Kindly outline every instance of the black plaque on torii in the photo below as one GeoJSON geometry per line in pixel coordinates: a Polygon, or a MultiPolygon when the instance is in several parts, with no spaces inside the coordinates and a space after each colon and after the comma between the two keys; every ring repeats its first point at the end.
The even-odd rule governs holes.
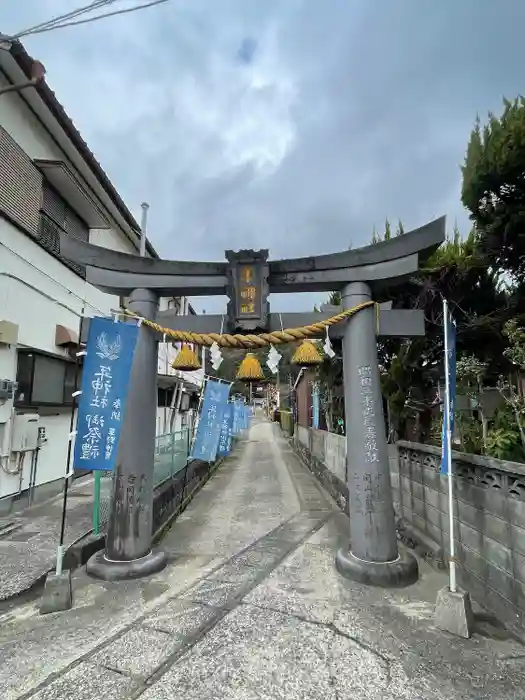
{"type": "Polygon", "coordinates": [[[269,249],[262,249],[258,251],[248,250],[234,251],[229,249],[225,252],[228,263],[227,274],[227,295],[229,299],[227,307],[227,316],[229,331],[234,332],[253,332],[259,330],[266,330],[268,326],[269,306],[268,298],[269,292],[268,278],[269,274],[268,258],[269,254],[269,249]]]}

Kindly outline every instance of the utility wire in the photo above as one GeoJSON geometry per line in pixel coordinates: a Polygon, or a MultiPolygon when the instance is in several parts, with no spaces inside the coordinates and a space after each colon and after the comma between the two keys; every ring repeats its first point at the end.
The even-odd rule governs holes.
{"type": "Polygon", "coordinates": [[[55,17],[51,19],[23,30],[10,37],[11,39],[15,40],[39,30],[46,28],[51,27],[69,19],[73,19],[81,15],[111,4],[117,0],[96,0],[88,5],[55,17]]]}
{"type": "Polygon", "coordinates": [[[112,4],[117,0],[100,0],[97,2],[68,14],[68,16],[61,16],[42,24],[20,32],[9,38],[13,40],[26,36],[43,33],[66,27],[90,23],[98,20],[133,12],[162,4],[170,0],[153,0],[135,7],[126,8],[79,20],[71,21],[62,21],[65,19],[83,14],[94,9],[112,4]]]}

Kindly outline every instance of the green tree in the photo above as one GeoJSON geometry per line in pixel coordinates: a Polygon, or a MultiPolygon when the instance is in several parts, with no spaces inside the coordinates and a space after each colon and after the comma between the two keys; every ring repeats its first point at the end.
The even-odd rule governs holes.
{"type": "MultiPolygon", "coordinates": [[[[489,423],[485,413],[483,400],[484,390],[484,381],[487,369],[487,363],[481,361],[473,355],[467,355],[465,354],[456,361],[456,372],[458,388],[459,392],[467,396],[470,400],[471,404],[478,408],[482,430],[481,435],[481,439],[483,446],[483,451],[487,450],[488,429],[489,423]]],[[[465,421],[461,412],[458,416],[458,425],[461,436],[462,442],[465,443],[465,438],[472,434],[471,430],[473,422],[469,412],[466,416],[465,421]]]]}
{"type": "MultiPolygon", "coordinates": [[[[509,366],[503,352],[507,344],[503,331],[503,325],[511,316],[509,297],[505,290],[498,287],[496,274],[490,269],[479,243],[479,235],[473,230],[464,240],[456,227],[446,241],[426,262],[422,268],[414,277],[385,289],[378,301],[392,301],[395,308],[420,309],[424,311],[426,323],[426,337],[407,340],[396,338],[380,338],[378,344],[378,352],[382,375],[383,392],[388,402],[389,415],[392,432],[402,435],[406,421],[417,405],[423,433],[430,434],[431,411],[437,384],[443,373],[443,331],[442,298],[446,297],[457,324],[457,344],[458,358],[463,354],[474,356],[487,365],[487,378],[493,381],[509,366]]],[[[338,298],[335,292],[331,297],[331,302],[338,298]]]]}
{"type": "Polygon", "coordinates": [[[518,325],[516,319],[512,319],[505,324],[503,331],[508,341],[508,346],[503,353],[511,365],[511,369],[517,373],[514,381],[510,371],[507,377],[499,376],[498,387],[507,405],[512,411],[516,427],[519,433],[523,455],[525,452],[525,398],[522,384],[520,380],[525,370],[525,328],[518,325]]]}
{"type": "Polygon", "coordinates": [[[525,98],[519,97],[513,101],[505,100],[502,116],[498,117],[490,113],[486,124],[482,126],[478,117],[471,134],[463,167],[462,202],[468,210],[478,232],[490,263],[500,271],[509,273],[516,282],[523,283],[525,272],[525,98]]]}
{"type": "MultiPolygon", "coordinates": [[[[480,234],[474,229],[463,239],[456,225],[453,231],[413,278],[383,289],[381,296],[377,301],[392,301],[394,308],[421,309],[425,313],[426,335],[422,338],[405,339],[395,338],[379,338],[378,351],[384,397],[387,399],[391,434],[403,435],[407,418],[417,410],[423,435],[430,436],[433,404],[435,400],[437,383],[443,375],[443,296],[447,299],[457,325],[457,356],[467,355],[472,356],[486,367],[487,381],[495,383],[498,376],[508,370],[509,363],[503,352],[508,344],[502,327],[513,315],[511,297],[505,289],[498,285],[498,274],[489,265],[480,242],[480,234]]],[[[320,371],[321,383],[326,385],[341,381],[342,365],[339,354],[333,361],[326,360],[320,371]]],[[[392,230],[387,218],[383,237],[374,229],[371,244],[388,239],[392,230]]],[[[340,291],[333,291],[328,298],[329,303],[339,305],[341,300],[340,291]]],[[[396,235],[404,235],[403,223],[399,220],[396,235]]]]}
{"type": "MultiPolygon", "coordinates": [[[[388,218],[386,218],[385,223],[384,234],[378,233],[378,232],[375,226],[374,226],[371,240],[371,244],[375,244],[384,241],[390,240],[392,237],[392,228],[390,222],[388,218]]],[[[405,231],[401,220],[399,220],[395,234],[395,236],[403,235],[405,231]]]]}
{"type": "Polygon", "coordinates": [[[341,305],[341,293],[338,291],[330,293],[330,294],[328,298],[328,303],[331,305],[337,306],[341,305]]]}

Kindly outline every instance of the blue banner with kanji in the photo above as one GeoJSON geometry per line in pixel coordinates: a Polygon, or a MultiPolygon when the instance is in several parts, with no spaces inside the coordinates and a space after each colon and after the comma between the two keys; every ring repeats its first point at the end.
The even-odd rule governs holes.
{"type": "Polygon", "coordinates": [[[78,406],[77,429],[72,466],[76,469],[114,471],[118,444],[125,409],[133,358],[139,331],[138,326],[134,323],[124,323],[102,318],[93,318],[90,322],[81,386],[81,394],[78,406]]]}
{"type": "Polygon", "coordinates": [[[234,408],[232,403],[228,403],[225,408],[223,414],[219,441],[218,454],[219,457],[226,457],[231,451],[233,435],[232,436],[233,420],[233,414],[234,408]]]}
{"type": "Polygon", "coordinates": [[[230,384],[209,379],[206,383],[196,436],[191,455],[192,458],[208,462],[215,462],[219,445],[223,415],[228,403],[230,384]]]}
{"type": "Polygon", "coordinates": [[[319,429],[320,417],[320,404],[319,385],[316,383],[314,383],[312,391],[312,427],[315,429],[319,429]]]}
{"type": "Polygon", "coordinates": [[[238,435],[243,428],[243,411],[244,403],[238,399],[236,399],[233,404],[233,422],[232,429],[233,435],[238,435]]]}
{"type": "Polygon", "coordinates": [[[456,324],[448,309],[445,321],[445,373],[448,378],[448,387],[446,383],[443,413],[442,438],[442,450],[441,473],[444,474],[448,473],[448,451],[452,449],[449,437],[453,436],[454,430],[454,421],[456,390],[456,324]]]}

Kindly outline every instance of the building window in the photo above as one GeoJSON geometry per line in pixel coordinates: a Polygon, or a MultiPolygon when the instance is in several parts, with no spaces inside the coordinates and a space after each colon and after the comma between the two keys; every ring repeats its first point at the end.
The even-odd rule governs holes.
{"type": "MultiPolygon", "coordinates": [[[[18,385],[15,397],[15,406],[19,407],[30,406],[71,406],[73,401],[72,394],[75,390],[75,380],[76,366],[74,362],[32,351],[18,350],[17,378],[16,380],[18,385]]],[[[80,386],[81,379],[79,371],[77,386],[80,386]]]]}
{"type": "Polygon", "coordinates": [[[34,237],[38,233],[39,212],[41,205],[42,176],[31,159],[5,129],[0,126],[0,216],[5,215],[9,220],[34,237]]]}
{"type": "Polygon", "coordinates": [[[84,242],[89,242],[89,228],[86,224],[67,203],[48,183],[44,182],[42,192],[42,201],[40,214],[38,238],[40,243],[46,250],[59,259],[66,265],[80,276],[85,279],[85,268],[71,262],[60,256],[60,231],[75,237],[84,242]]]}
{"type": "Polygon", "coordinates": [[[164,388],[158,387],[157,392],[157,403],[158,407],[170,407],[172,404],[174,391],[173,387],[168,388],[164,388]]]}

